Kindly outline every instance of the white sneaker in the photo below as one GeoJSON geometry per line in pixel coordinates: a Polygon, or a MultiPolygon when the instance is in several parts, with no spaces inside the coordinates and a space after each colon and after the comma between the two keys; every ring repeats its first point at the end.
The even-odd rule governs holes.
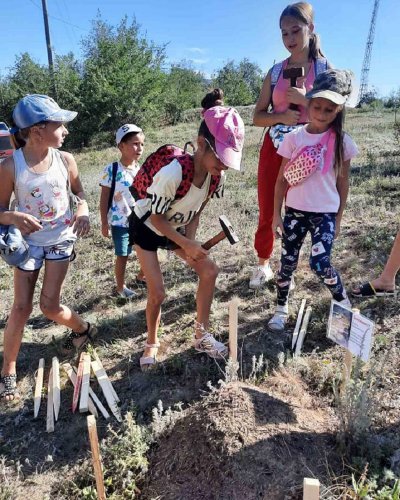
{"type": "Polygon", "coordinates": [[[129,300],[130,299],[132,299],[138,295],[137,293],[125,286],[124,286],[122,291],[120,292],[119,290],[117,293],[119,297],[129,300]]]}
{"type": "Polygon", "coordinates": [[[277,305],[273,316],[268,322],[267,327],[269,331],[276,332],[284,332],[285,328],[288,317],[288,304],[283,306],[277,305]]]}
{"type": "Polygon", "coordinates": [[[218,341],[207,331],[201,338],[195,338],[195,349],[200,352],[204,352],[205,353],[212,358],[225,358],[228,353],[228,348],[222,343],[218,341]]]}
{"type": "Polygon", "coordinates": [[[274,278],[274,274],[269,264],[262,266],[260,265],[255,268],[249,282],[249,288],[254,289],[258,289],[262,287],[265,283],[274,278]]]}

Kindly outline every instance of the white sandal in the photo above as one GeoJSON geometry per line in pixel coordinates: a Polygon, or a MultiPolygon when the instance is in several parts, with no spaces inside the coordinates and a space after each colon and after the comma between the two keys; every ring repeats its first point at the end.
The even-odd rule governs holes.
{"type": "MultiPolygon", "coordinates": [[[[140,366],[142,371],[145,371],[151,368],[151,367],[157,363],[157,354],[153,356],[144,356],[140,357],[140,366]]],[[[157,349],[160,347],[160,343],[151,344],[146,342],[145,344],[145,348],[152,348],[157,349]]]]}
{"type": "Polygon", "coordinates": [[[284,332],[285,328],[288,317],[288,305],[282,306],[277,305],[275,312],[272,318],[268,321],[267,328],[272,332],[284,332]]]}

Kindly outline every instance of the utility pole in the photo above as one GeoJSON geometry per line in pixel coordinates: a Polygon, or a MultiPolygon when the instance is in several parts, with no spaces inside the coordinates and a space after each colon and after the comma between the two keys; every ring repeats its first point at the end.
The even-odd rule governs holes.
{"type": "Polygon", "coordinates": [[[48,62],[49,70],[51,81],[53,96],[55,99],[57,98],[54,71],[53,57],[51,43],[50,38],[50,34],[48,18],[47,5],[46,0],[42,0],[43,15],[44,21],[46,41],[48,58],[48,62]]]}

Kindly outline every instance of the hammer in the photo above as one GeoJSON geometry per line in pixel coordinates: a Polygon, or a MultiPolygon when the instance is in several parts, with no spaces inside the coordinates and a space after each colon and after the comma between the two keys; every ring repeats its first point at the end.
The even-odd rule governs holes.
{"type": "Polygon", "coordinates": [[[231,224],[226,216],[220,216],[219,219],[222,229],[219,233],[209,240],[202,245],[204,249],[208,250],[217,244],[224,239],[227,238],[232,245],[238,242],[239,239],[234,230],[231,224]]]}
{"type": "MultiPolygon", "coordinates": [[[[283,72],[283,78],[286,79],[290,79],[290,86],[293,87],[297,87],[297,78],[305,76],[304,75],[304,67],[299,67],[297,68],[284,69],[283,72]]],[[[290,102],[289,109],[295,110],[299,109],[298,105],[291,103],[290,102]]]]}

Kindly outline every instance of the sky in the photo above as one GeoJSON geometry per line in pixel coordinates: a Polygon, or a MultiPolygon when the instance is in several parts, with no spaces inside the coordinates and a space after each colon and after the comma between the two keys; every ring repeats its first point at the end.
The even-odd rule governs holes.
{"type": "MultiPolygon", "coordinates": [[[[175,63],[184,59],[191,62],[194,67],[209,76],[229,60],[239,61],[245,57],[257,64],[266,72],[274,62],[283,59],[288,55],[282,43],[279,28],[279,17],[289,0],[47,0],[52,46],[55,54],[62,55],[72,51],[78,60],[81,56],[81,39],[89,35],[92,22],[100,11],[102,19],[115,26],[126,14],[130,20],[134,18],[141,25],[142,35],[158,44],[165,44],[169,63],[175,63]]],[[[315,31],[320,35],[324,52],[335,68],[351,69],[355,75],[356,87],[359,82],[373,8],[374,0],[314,0],[312,4],[315,12],[315,31]]],[[[18,55],[27,51],[36,62],[47,64],[47,56],[41,0],[3,0],[0,7],[1,33],[0,58],[0,76],[4,77],[14,65],[18,55]]],[[[393,90],[400,89],[400,0],[380,0],[369,74],[369,86],[377,89],[380,96],[386,96],[393,90]]]]}

